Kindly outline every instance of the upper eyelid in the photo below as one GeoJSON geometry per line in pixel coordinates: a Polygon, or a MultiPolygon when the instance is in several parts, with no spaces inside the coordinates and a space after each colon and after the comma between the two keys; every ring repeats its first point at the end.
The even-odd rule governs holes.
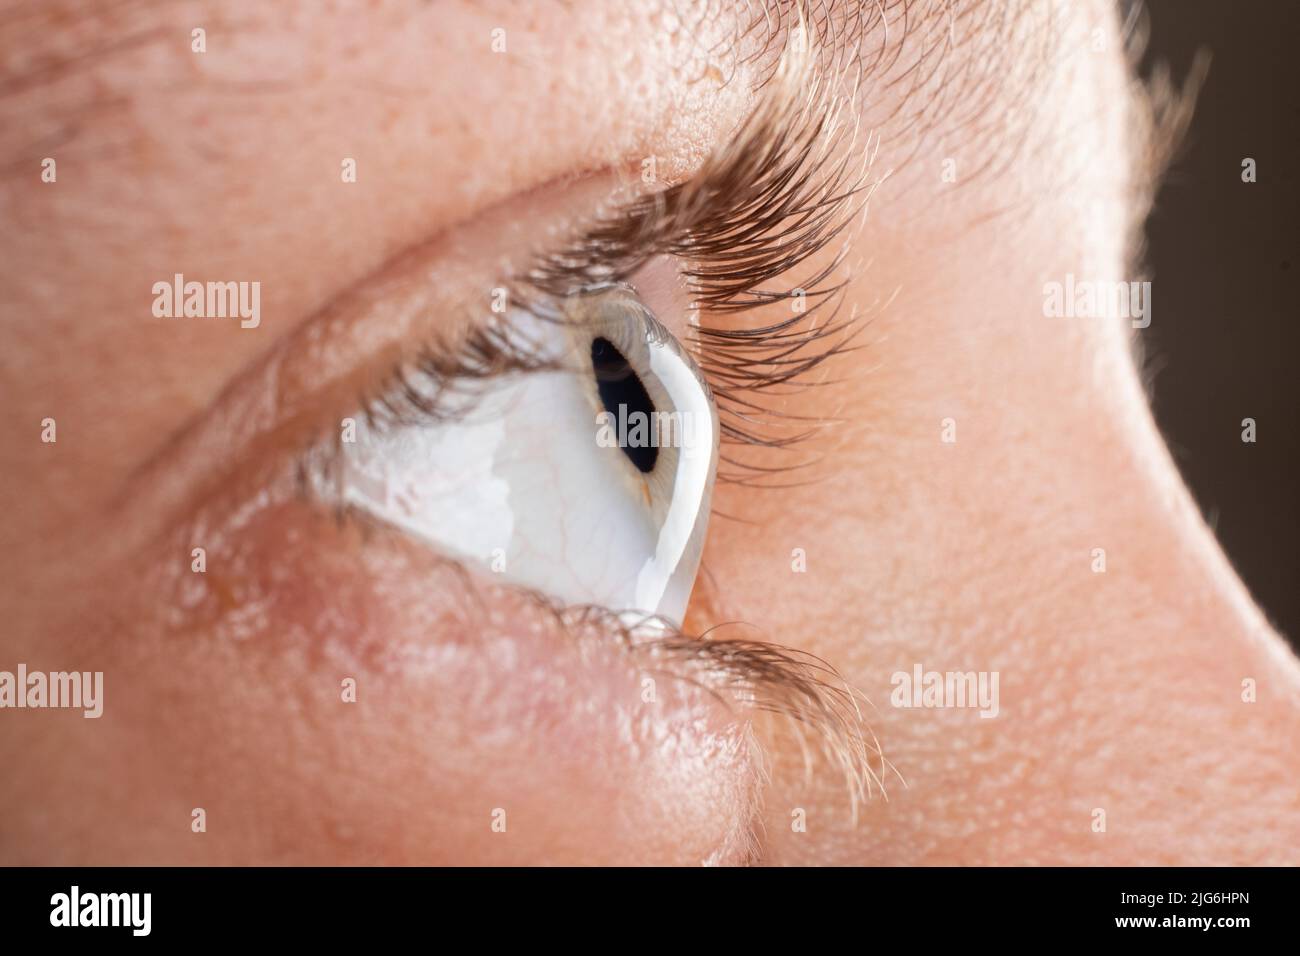
{"type": "Polygon", "coordinates": [[[367,275],[335,292],[325,303],[224,384],[221,393],[176,431],[127,476],[111,501],[143,538],[226,486],[270,442],[279,446],[278,460],[310,454],[327,432],[337,431],[341,419],[358,411],[358,395],[369,393],[397,367],[439,343],[453,344],[482,324],[492,290],[503,270],[486,264],[510,260],[531,261],[534,247],[511,226],[520,216],[536,225],[532,232],[553,232],[574,221],[575,207],[592,208],[611,193],[608,174],[595,173],[516,196],[481,211],[473,221],[447,229],[399,253],[367,275]],[[514,248],[502,236],[515,238],[514,248]]]}
{"type": "MultiPolygon", "coordinates": [[[[553,263],[600,238],[601,224],[570,230],[580,238],[540,256],[520,247],[517,255],[528,263],[506,282],[494,281],[484,268],[466,268],[465,233],[498,243],[522,202],[543,202],[549,191],[532,191],[525,201],[517,197],[484,212],[477,223],[454,234],[444,233],[405,253],[335,297],[227,388],[228,394],[132,475],[119,498],[125,506],[141,484],[152,484],[154,495],[204,485],[214,462],[238,461],[239,448],[280,427],[275,420],[286,408],[298,417],[316,416],[315,435],[300,439],[299,451],[307,451],[357,405],[358,383],[381,381],[431,342],[430,328],[449,311],[464,313],[459,335],[480,325],[494,285],[520,290],[546,288],[546,263],[553,263]],[[449,294],[435,288],[439,279],[461,286],[449,294]],[[431,270],[430,258],[436,251],[442,266],[431,270]],[[190,477],[172,482],[173,469],[190,477]],[[352,381],[349,395],[336,392],[352,381]],[[368,356],[358,368],[357,353],[368,356]]],[[[816,74],[811,58],[798,65],[786,59],[730,149],[708,161],[700,173],[673,189],[676,229],[653,228],[657,239],[637,254],[641,260],[666,244],[679,254],[723,252],[714,262],[726,261],[722,246],[674,245],[667,240],[707,218],[719,227],[713,238],[745,233],[726,230],[744,220],[715,215],[722,211],[702,201],[722,181],[741,185],[746,156],[765,155],[765,168],[792,189],[766,195],[790,215],[835,206],[843,213],[819,238],[834,241],[865,200],[868,151],[859,158],[844,147],[842,164],[814,165],[836,145],[849,147],[835,123],[829,82],[819,79],[807,94],[816,74]],[[797,177],[811,167],[833,175],[797,177]],[[834,173],[852,169],[857,173],[847,182],[834,173]],[[763,141],[784,149],[755,150],[763,141]]],[[[838,286],[820,290],[799,328],[770,322],[758,330],[704,325],[696,330],[696,359],[709,377],[729,441],[783,447],[801,435],[760,436],[745,424],[770,414],[753,392],[766,382],[788,383],[791,363],[804,373],[844,348],[852,331],[850,322],[820,321],[819,310],[836,301],[838,286]],[[726,348],[739,359],[728,367],[726,348]]],[[[590,195],[593,207],[608,184],[594,176],[562,190],[590,195]]],[[[552,222],[572,220],[572,197],[564,212],[545,211],[552,222]]],[[[608,280],[624,273],[629,263],[622,268],[585,281],[608,280]]],[[[729,454],[722,462],[745,471],[729,454]]],[[[762,469],[739,476],[744,480],[761,476],[762,469]]],[[[776,290],[767,303],[781,302],[783,294],[776,290]]],[[[644,233],[622,230],[623,240],[644,233]]]]}
{"type": "Polygon", "coordinates": [[[808,54],[784,57],[761,101],[724,148],[707,158],[701,169],[681,183],[634,198],[613,213],[597,219],[555,252],[543,256],[516,282],[550,295],[561,296],[580,286],[625,280],[644,261],[659,254],[687,261],[695,292],[712,311],[737,310],[775,301],[775,292],[759,300],[743,298],[757,283],[795,268],[837,237],[865,201],[871,150],[855,148],[856,124],[808,54]]]}
{"type": "MultiPolygon", "coordinates": [[[[636,197],[578,230],[575,238],[535,257],[529,267],[495,287],[511,307],[560,320],[556,301],[590,288],[625,281],[651,258],[666,255],[681,260],[694,294],[709,313],[732,314],[773,306],[799,295],[813,304],[747,327],[700,322],[688,342],[715,393],[725,442],[781,448],[807,437],[807,428],[775,434],[756,424],[779,413],[765,406],[758,393],[795,382],[850,344],[855,324],[838,318],[837,301],[845,282],[825,286],[841,265],[842,252],[792,289],[765,289],[763,283],[803,264],[841,236],[866,198],[870,150],[855,153],[851,126],[846,136],[829,84],[819,82],[811,58],[783,59],[759,108],[748,118],[732,146],[706,161],[702,169],[683,183],[636,197]],[[820,322],[820,310],[830,304],[831,317],[820,322]]],[[[476,380],[507,372],[537,370],[545,365],[525,350],[512,347],[507,321],[495,314],[486,322],[468,322],[460,342],[437,342],[395,368],[381,387],[361,399],[370,418],[402,419],[406,413],[435,418],[455,379],[476,380]]],[[[764,468],[747,474],[733,455],[723,457],[742,480],[766,479],[764,468]]]]}

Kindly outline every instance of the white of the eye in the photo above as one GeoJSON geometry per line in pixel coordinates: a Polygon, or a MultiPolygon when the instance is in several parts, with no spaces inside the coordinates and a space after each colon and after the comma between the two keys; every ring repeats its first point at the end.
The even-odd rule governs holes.
{"type": "Polygon", "coordinates": [[[680,449],[671,480],[646,484],[620,448],[599,446],[589,379],[569,371],[547,371],[507,376],[489,383],[469,416],[447,423],[358,431],[356,443],[342,445],[338,490],[344,502],[363,509],[454,557],[500,572],[507,580],[536,589],[569,604],[589,603],[681,621],[697,572],[707,522],[716,455],[717,426],[710,399],[683,358],[664,345],[648,345],[649,365],[678,412],[691,420],[690,444],[680,449]],[[644,498],[665,493],[655,488],[671,488],[657,509],[644,498]]]}

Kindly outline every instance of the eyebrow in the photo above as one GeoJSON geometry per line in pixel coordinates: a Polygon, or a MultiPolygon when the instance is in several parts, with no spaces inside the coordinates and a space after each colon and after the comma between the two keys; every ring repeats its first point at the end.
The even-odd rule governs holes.
{"type": "MultiPolygon", "coordinates": [[[[26,154],[65,145],[78,137],[90,120],[125,103],[130,93],[106,99],[86,88],[73,95],[53,92],[69,80],[92,73],[124,57],[138,56],[158,45],[174,45],[185,23],[162,19],[167,10],[176,9],[170,0],[102,0],[96,4],[72,0],[43,0],[32,3],[11,2],[0,27],[0,44],[25,50],[22,56],[8,57],[0,67],[0,108],[5,114],[5,125],[32,134],[29,141],[7,143],[6,151],[26,154]],[[27,100],[32,94],[43,97],[38,104],[27,100]]],[[[909,82],[916,74],[937,72],[946,58],[964,44],[954,42],[958,25],[979,18],[980,27],[1006,23],[1015,0],[975,0],[957,10],[950,0],[770,0],[742,5],[751,15],[739,23],[727,50],[714,48],[707,51],[721,63],[731,54],[731,73],[742,65],[755,69],[761,87],[774,73],[788,41],[800,29],[805,30],[818,52],[817,69],[828,76],[853,77],[854,86],[873,80],[889,86],[909,82]],[[904,51],[913,51],[909,66],[904,51]]],[[[662,0],[689,32],[693,22],[682,10],[698,6],[697,22],[716,15],[707,4],[662,0]]],[[[223,25],[225,14],[217,10],[203,20],[209,32],[223,25]]],[[[923,103],[900,104],[900,114],[924,114],[923,103]]],[[[411,10],[422,9],[423,3],[412,0],[411,10]]]]}

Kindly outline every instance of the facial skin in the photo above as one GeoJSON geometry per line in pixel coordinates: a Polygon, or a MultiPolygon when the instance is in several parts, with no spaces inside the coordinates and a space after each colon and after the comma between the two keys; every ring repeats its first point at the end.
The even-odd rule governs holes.
{"type": "MultiPolygon", "coordinates": [[[[874,26],[857,41],[868,64],[855,117],[875,145],[870,206],[851,231],[844,303],[865,321],[858,343],[785,401],[791,413],[834,420],[808,446],[811,481],[781,491],[717,486],[708,541],[686,631],[750,621],[733,635],[777,642],[828,660],[875,705],[863,714],[893,769],[853,821],[841,773],[803,757],[777,721],[750,722],[697,687],[663,679],[653,708],[641,699],[643,671],[600,622],[566,630],[503,582],[467,575],[402,535],[345,524],[294,492],[294,460],[313,433],[334,429],[382,368],[452,322],[445,301],[491,287],[502,266],[591,211],[612,175],[655,155],[665,181],[689,175],[759,101],[746,71],[725,87],[706,52],[737,26],[717,10],[676,31],[655,0],[640,4],[391,3],[324,14],[295,4],[171,5],[143,14],[105,4],[90,23],[55,6],[5,17],[4,134],[3,379],[0,669],[104,671],[104,717],[54,710],[0,711],[0,863],[1293,864],[1300,839],[1300,669],[1236,578],[1185,491],[1146,409],[1127,320],[1044,317],[1043,283],[1074,277],[1135,278],[1130,237],[1149,186],[1144,111],[1129,82],[1119,27],[1108,3],[974,4],[939,63],[932,33],[874,26]],[[173,276],[261,282],[261,323],[153,318],[150,288],[173,276]],[[892,674],[924,669],[999,673],[1000,713],[891,707],[892,674]],[[57,182],[40,181],[43,157],[57,159],[57,182]],[[43,418],[57,420],[57,443],[40,441],[43,418]],[[206,548],[208,571],[190,571],[195,546],[206,548]],[[190,52],[193,28],[206,28],[206,52],[190,52]],[[343,159],[356,159],[356,183],[340,181],[343,159]],[[492,28],[506,29],[506,52],[492,51],[492,28]],[[345,678],[356,680],[356,703],[340,700],[345,678]]],[[[936,29],[934,12],[916,2],[912,19],[936,29]]]]}

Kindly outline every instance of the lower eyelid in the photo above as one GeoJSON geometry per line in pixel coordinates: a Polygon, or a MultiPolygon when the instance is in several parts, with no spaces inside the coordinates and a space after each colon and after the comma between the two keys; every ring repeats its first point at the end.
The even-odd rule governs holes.
{"type": "MultiPolygon", "coordinates": [[[[165,621],[161,645],[219,663],[215,672],[251,678],[252,699],[237,703],[238,713],[281,722],[267,732],[273,737],[301,721],[333,727],[341,679],[351,678],[360,710],[324,738],[344,754],[364,745],[364,764],[382,780],[399,773],[427,784],[433,828],[465,798],[453,785],[467,780],[511,809],[512,831],[532,818],[514,810],[549,793],[586,828],[620,839],[619,818],[645,820],[644,843],[686,853],[662,863],[741,862],[750,852],[759,778],[745,715],[734,712],[701,686],[669,676],[665,660],[650,669],[629,651],[624,623],[599,609],[560,609],[540,596],[473,572],[357,515],[339,517],[314,502],[291,500],[213,518],[206,574],[170,573],[173,585],[160,590],[152,576],[140,602],[165,621]],[[609,779],[623,781],[628,791],[612,818],[606,792],[609,779]]],[[[287,773],[300,754],[290,749],[287,773]]]]}

